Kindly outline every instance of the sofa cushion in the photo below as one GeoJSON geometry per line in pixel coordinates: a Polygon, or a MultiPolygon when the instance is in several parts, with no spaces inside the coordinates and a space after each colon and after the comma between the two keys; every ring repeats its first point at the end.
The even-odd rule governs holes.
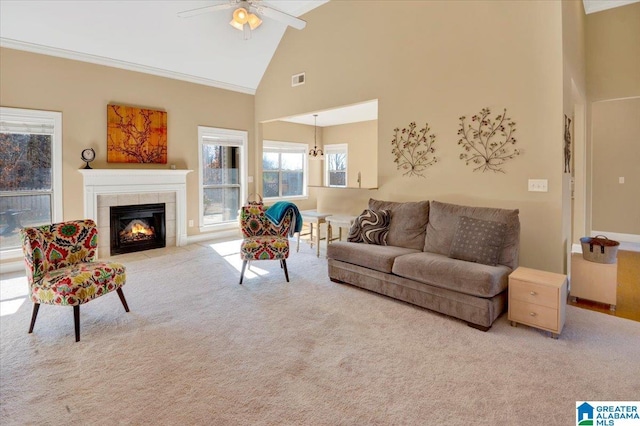
{"type": "Polygon", "coordinates": [[[445,255],[426,252],[402,255],[396,258],[391,271],[396,275],[430,285],[484,298],[492,297],[507,289],[508,283],[508,276],[512,269],[503,265],[492,266],[478,263],[472,263],[450,258],[445,255]]]}
{"type": "Polygon", "coordinates": [[[454,237],[452,243],[449,257],[462,260],[495,266],[501,251],[506,229],[506,224],[502,222],[479,220],[465,216],[460,216],[454,237]]]}
{"type": "Polygon", "coordinates": [[[336,242],[328,245],[326,257],[387,273],[391,273],[394,261],[399,256],[407,254],[419,252],[419,250],[392,246],[385,246],[347,242],[336,242]]]}
{"type": "Polygon", "coordinates": [[[381,245],[387,245],[387,237],[389,232],[390,218],[390,212],[386,210],[375,211],[370,209],[365,209],[360,216],[355,219],[353,224],[350,229],[347,241],[351,242],[381,245]]]}
{"type": "Polygon", "coordinates": [[[429,217],[429,201],[411,202],[394,202],[369,199],[369,209],[376,210],[391,210],[391,218],[389,232],[387,239],[387,245],[422,250],[424,246],[426,227],[429,217]]]}
{"type": "Polygon", "coordinates": [[[464,206],[435,201],[431,201],[429,209],[429,217],[426,232],[424,251],[448,256],[451,250],[451,246],[460,216],[465,216],[477,219],[501,222],[506,224],[506,231],[501,253],[496,264],[505,265],[512,269],[516,269],[518,262],[519,238],[520,231],[519,214],[519,209],[507,209],[464,206]]]}

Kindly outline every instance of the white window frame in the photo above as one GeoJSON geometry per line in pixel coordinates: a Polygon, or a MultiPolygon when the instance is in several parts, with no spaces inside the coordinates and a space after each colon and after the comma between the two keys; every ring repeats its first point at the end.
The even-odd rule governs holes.
{"type": "MultiPolygon", "coordinates": [[[[54,111],[35,110],[4,107],[0,107],[0,131],[5,132],[11,132],[21,128],[27,133],[43,133],[37,129],[53,127],[52,139],[51,156],[52,189],[51,192],[51,216],[52,223],[63,222],[63,202],[62,179],[62,113],[54,111]],[[24,122],[24,127],[19,124],[24,122]]],[[[2,260],[17,259],[23,256],[21,247],[16,249],[0,250],[0,256],[2,260]]]]}
{"type": "MultiPolygon", "coordinates": [[[[262,154],[260,158],[261,165],[264,152],[276,152],[280,153],[287,152],[303,153],[303,194],[293,196],[265,197],[265,200],[273,201],[288,200],[293,200],[308,199],[308,153],[309,145],[304,143],[278,141],[270,140],[263,140],[263,145],[262,154]]],[[[263,193],[264,180],[261,178],[262,184],[261,189],[263,193]]]]}
{"type": "Polygon", "coordinates": [[[324,147],[325,164],[324,169],[324,178],[325,186],[330,187],[344,188],[348,186],[348,144],[325,144],[324,147]],[[345,155],[346,166],[345,171],[345,185],[329,185],[329,168],[330,162],[328,158],[329,154],[336,154],[339,153],[344,153],[345,155]]]}
{"type": "Polygon", "coordinates": [[[225,223],[206,225],[204,223],[204,196],[203,173],[203,160],[202,155],[203,145],[208,144],[213,144],[227,146],[234,146],[240,148],[240,163],[241,169],[239,174],[240,184],[240,205],[247,197],[248,167],[248,132],[244,131],[202,126],[198,126],[198,166],[199,188],[199,226],[200,232],[210,232],[220,230],[225,230],[239,227],[237,221],[233,223],[225,223]],[[237,142],[229,141],[229,139],[240,139],[241,142],[237,142]]]}

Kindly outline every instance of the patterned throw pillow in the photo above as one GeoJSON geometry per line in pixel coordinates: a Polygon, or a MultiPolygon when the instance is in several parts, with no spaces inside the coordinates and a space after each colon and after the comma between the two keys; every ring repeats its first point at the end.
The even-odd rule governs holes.
{"type": "Polygon", "coordinates": [[[457,259],[495,266],[499,258],[501,252],[506,231],[506,224],[501,222],[489,221],[476,219],[464,216],[460,216],[454,237],[451,246],[449,257],[457,259]]]}
{"type": "Polygon", "coordinates": [[[350,230],[347,240],[350,242],[354,242],[379,245],[387,245],[387,236],[389,232],[390,220],[390,210],[381,210],[377,211],[365,209],[360,216],[356,218],[350,230]]]}

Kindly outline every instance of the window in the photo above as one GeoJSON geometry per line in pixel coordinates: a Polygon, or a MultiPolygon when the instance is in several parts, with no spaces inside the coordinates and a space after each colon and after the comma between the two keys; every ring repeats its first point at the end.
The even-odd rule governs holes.
{"type": "Polygon", "coordinates": [[[246,131],[239,131],[198,126],[199,139],[200,189],[200,226],[201,230],[217,226],[228,225],[237,226],[239,208],[247,195],[247,160],[246,156],[248,135],[246,131]]]}
{"type": "Polygon", "coordinates": [[[263,146],[263,184],[262,193],[264,198],[289,198],[306,196],[306,173],[307,165],[306,153],[308,145],[304,144],[283,142],[268,141],[264,141],[263,146]]]}
{"type": "Polygon", "coordinates": [[[18,109],[1,107],[0,112],[0,245],[3,256],[10,258],[20,255],[19,229],[24,226],[35,226],[62,221],[62,179],[61,175],[62,131],[62,113],[56,112],[18,109]]]}
{"type": "Polygon", "coordinates": [[[347,160],[348,144],[335,144],[333,145],[325,145],[324,149],[325,157],[325,186],[342,187],[347,187],[347,160]]]}

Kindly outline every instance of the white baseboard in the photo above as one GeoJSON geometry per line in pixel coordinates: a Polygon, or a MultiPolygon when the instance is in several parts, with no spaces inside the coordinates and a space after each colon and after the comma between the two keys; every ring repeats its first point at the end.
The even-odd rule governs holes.
{"type": "MultiPolygon", "coordinates": [[[[627,234],[593,230],[590,236],[603,235],[610,239],[620,242],[619,250],[634,251],[640,252],[640,235],[631,234],[627,234]]],[[[572,253],[582,253],[582,249],[580,244],[572,244],[572,253]]]]}
{"type": "Polygon", "coordinates": [[[205,241],[217,240],[227,238],[231,238],[235,237],[239,238],[243,237],[239,229],[235,228],[229,230],[206,233],[190,236],[187,237],[187,244],[192,244],[205,241]]]}
{"type": "Polygon", "coordinates": [[[22,271],[23,273],[25,270],[24,262],[25,261],[21,260],[19,261],[9,262],[5,262],[0,264],[0,275],[2,274],[22,271]]]}

